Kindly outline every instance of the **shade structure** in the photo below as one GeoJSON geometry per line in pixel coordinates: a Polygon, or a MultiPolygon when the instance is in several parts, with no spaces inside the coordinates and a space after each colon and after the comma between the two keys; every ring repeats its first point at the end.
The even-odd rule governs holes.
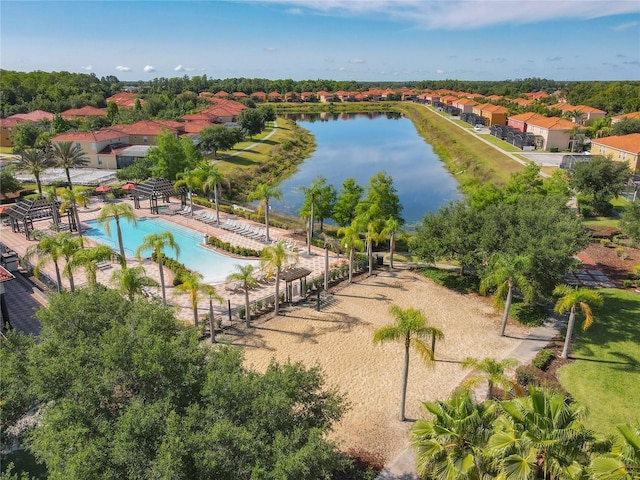
{"type": "Polygon", "coordinates": [[[121,187],[124,190],[132,190],[136,188],[136,185],[132,183],[128,183],[121,187]]]}
{"type": "Polygon", "coordinates": [[[100,185],[96,188],[96,192],[106,192],[110,190],[110,187],[104,185],[100,185]]]}

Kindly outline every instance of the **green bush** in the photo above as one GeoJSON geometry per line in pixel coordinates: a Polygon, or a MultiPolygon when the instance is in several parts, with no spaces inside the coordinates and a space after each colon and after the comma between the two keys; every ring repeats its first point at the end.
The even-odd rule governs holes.
{"type": "Polygon", "coordinates": [[[523,387],[526,387],[530,385],[536,386],[540,385],[539,376],[539,370],[531,365],[522,365],[516,368],[516,379],[517,383],[523,387]]]}
{"type": "MultiPolygon", "coordinates": [[[[182,274],[190,272],[190,271],[185,265],[181,263],[176,260],[161,254],[162,262],[163,265],[174,273],[173,286],[176,286],[182,284],[182,274]]],[[[154,251],[152,254],[152,260],[158,261],[154,251]]]]}
{"type": "Polygon", "coordinates": [[[547,308],[543,306],[534,304],[534,305],[523,303],[513,303],[511,309],[511,316],[519,322],[520,324],[533,327],[542,325],[548,315],[547,308]]]}
{"type": "Polygon", "coordinates": [[[551,350],[547,349],[542,349],[536,356],[533,360],[532,363],[533,366],[543,371],[546,371],[551,363],[555,358],[554,354],[551,350]]]}
{"type": "Polygon", "coordinates": [[[213,246],[220,249],[231,253],[236,255],[248,257],[260,257],[260,252],[255,250],[243,247],[234,246],[228,242],[224,242],[216,237],[209,237],[208,243],[213,246]]]}
{"type": "Polygon", "coordinates": [[[478,291],[479,287],[479,278],[472,275],[461,275],[458,271],[454,271],[436,268],[437,267],[428,267],[422,270],[423,275],[438,284],[461,293],[469,293],[478,291]]]}

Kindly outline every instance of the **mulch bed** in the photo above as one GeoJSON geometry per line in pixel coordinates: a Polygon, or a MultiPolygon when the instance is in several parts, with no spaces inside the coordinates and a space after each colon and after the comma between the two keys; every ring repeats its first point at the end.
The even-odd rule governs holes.
{"type": "Polygon", "coordinates": [[[578,255],[585,263],[585,268],[592,268],[601,270],[620,288],[624,280],[629,278],[634,266],[640,265],[640,249],[615,245],[608,247],[598,243],[592,243],[578,255]],[[622,254],[617,253],[619,248],[622,248],[622,254]],[[590,266],[586,262],[592,263],[590,266]]]}

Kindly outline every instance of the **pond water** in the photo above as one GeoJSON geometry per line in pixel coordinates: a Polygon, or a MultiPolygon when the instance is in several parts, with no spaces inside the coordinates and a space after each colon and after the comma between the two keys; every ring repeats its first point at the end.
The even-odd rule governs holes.
{"type": "Polygon", "coordinates": [[[427,213],[434,211],[451,201],[461,197],[456,180],[445,168],[431,147],[417,133],[411,121],[396,114],[367,113],[363,114],[307,114],[294,117],[302,127],[308,130],[315,136],[317,148],[310,158],[300,165],[296,173],[279,185],[283,195],[280,201],[270,200],[272,210],[291,215],[296,215],[303,202],[304,195],[299,188],[309,186],[320,174],[339,191],[345,178],[352,177],[365,188],[370,178],[381,170],[391,176],[403,207],[402,215],[408,226],[417,222],[427,213]]]}

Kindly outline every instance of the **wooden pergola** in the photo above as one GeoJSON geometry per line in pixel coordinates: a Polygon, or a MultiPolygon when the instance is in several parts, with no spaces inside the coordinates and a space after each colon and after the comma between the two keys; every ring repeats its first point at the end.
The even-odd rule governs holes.
{"type": "MultiPolygon", "coordinates": [[[[10,220],[11,227],[13,232],[24,232],[26,238],[29,239],[31,234],[35,229],[34,222],[40,221],[49,220],[53,223],[52,229],[55,229],[60,223],[60,208],[62,204],[59,200],[48,200],[41,197],[39,198],[20,201],[13,205],[6,213],[10,220]]],[[[77,231],[77,227],[75,219],[70,208],[66,208],[65,212],[70,231],[77,231]]]]}
{"type": "Polygon", "coordinates": [[[285,282],[285,302],[291,303],[305,297],[306,295],[306,277],[312,273],[312,271],[303,267],[294,267],[281,273],[281,280],[285,282]],[[300,281],[299,286],[299,291],[293,283],[296,279],[300,281]]]}
{"type": "Polygon", "coordinates": [[[141,209],[140,201],[149,200],[150,213],[158,214],[159,210],[158,199],[165,203],[170,203],[170,197],[175,196],[180,196],[182,206],[186,205],[187,189],[183,187],[179,187],[176,191],[172,182],[165,178],[152,178],[137,186],[131,192],[134,204],[134,208],[141,209]]]}

